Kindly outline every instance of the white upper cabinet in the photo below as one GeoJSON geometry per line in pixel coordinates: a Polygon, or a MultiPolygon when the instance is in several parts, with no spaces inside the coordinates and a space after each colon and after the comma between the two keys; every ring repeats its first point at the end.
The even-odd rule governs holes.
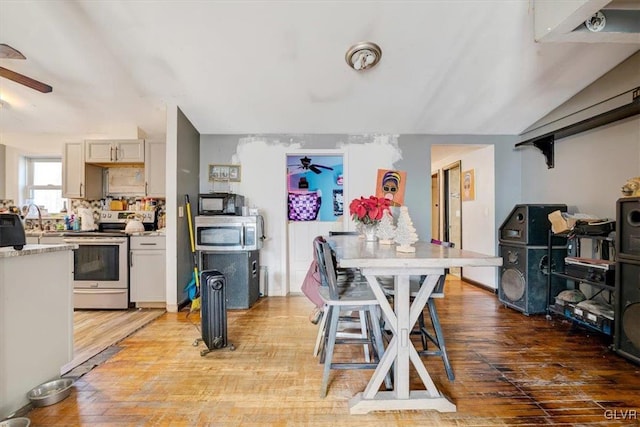
{"type": "Polygon", "coordinates": [[[103,183],[103,177],[102,168],[94,165],[85,165],[85,145],[82,141],[77,143],[65,143],[64,148],[62,164],[63,168],[62,193],[63,198],[90,199],[99,199],[103,197],[102,189],[103,183]]]}
{"type": "Polygon", "coordinates": [[[166,194],[166,186],[165,182],[166,176],[166,145],[164,142],[150,141],[145,141],[145,196],[152,197],[164,198],[166,194]]]}
{"type": "Polygon", "coordinates": [[[145,163],[145,144],[143,139],[135,139],[133,140],[87,140],[85,150],[85,161],[88,163],[98,163],[102,164],[115,163],[145,163]]]}

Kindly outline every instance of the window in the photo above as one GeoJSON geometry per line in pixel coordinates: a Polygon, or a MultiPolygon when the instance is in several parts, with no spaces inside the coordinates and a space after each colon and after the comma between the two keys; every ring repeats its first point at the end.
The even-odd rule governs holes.
{"type": "Polygon", "coordinates": [[[62,163],[60,158],[26,158],[26,165],[27,176],[26,183],[26,195],[27,203],[33,203],[39,206],[43,206],[50,213],[59,213],[63,207],[62,188],[62,163]]]}

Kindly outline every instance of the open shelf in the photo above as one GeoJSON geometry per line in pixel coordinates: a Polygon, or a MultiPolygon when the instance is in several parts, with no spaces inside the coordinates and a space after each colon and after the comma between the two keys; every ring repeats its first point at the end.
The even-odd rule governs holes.
{"type": "Polygon", "coordinates": [[[575,323],[588,329],[596,331],[604,334],[609,336],[613,336],[614,326],[614,321],[612,320],[603,318],[599,324],[593,324],[575,316],[570,310],[564,307],[560,308],[555,305],[549,305],[549,312],[563,317],[575,323]]]}
{"type": "Polygon", "coordinates": [[[593,286],[599,287],[607,290],[612,291],[615,289],[615,286],[592,281],[585,279],[577,277],[560,272],[552,272],[551,274],[555,276],[574,281],[579,282],[593,286]]]}
{"type": "MultiPolygon", "coordinates": [[[[588,285],[593,287],[598,291],[590,298],[594,298],[603,291],[609,292],[609,302],[613,297],[613,292],[615,292],[615,285],[598,282],[566,273],[565,271],[551,271],[548,277],[547,294],[550,298],[547,308],[547,312],[561,316],[575,323],[588,329],[612,336],[614,332],[614,320],[605,317],[591,312],[581,307],[577,307],[573,304],[567,304],[563,306],[552,303],[554,295],[549,295],[551,288],[551,278],[555,277],[574,282],[573,289],[580,289],[580,285],[588,285]]],[[[555,234],[549,231],[548,242],[548,257],[552,260],[552,239],[556,237],[563,237],[573,240],[573,245],[575,252],[572,254],[579,257],[581,250],[580,239],[589,239],[602,242],[600,246],[600,254],[593,253],[592,258],[608,259],[609,251],[610,247],[613,246],[614,239],[608,236],[577,235],[555,234]]]]}

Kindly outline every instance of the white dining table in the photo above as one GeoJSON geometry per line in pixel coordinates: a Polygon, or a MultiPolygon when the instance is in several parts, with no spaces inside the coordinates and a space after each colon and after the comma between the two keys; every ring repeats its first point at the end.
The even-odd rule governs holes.
{"type": "Polygon", "coordinates": [[[410,339],[410,333],[433,290],[439,278],[443,275],[446,268],[459,267],[496,267],[502,265],[502,258],[433,244],[429,242],[418,241],[413,245],[417,251],[411,253],[397,252],[395,245],[387,245],[376,242],[366,242],[361,237],[348,236],[328,236],[327,240],[335,251],[338,266],[342,268],[358,268],[366,278],[378,301],[393,335],[370,380],[364,391],[356,394],[349,402],[350,414],[359,414],[384,410],[436,410],[442,412],[456,412],[456,405],[438,390],[410,339]],[[390,305],[377,276],[394,276],[394,308],[390,305]],[[412,303],[410,297],[410,276],[427,276],[412,303]],[[410,362],[422,381],[424,389],[410,389],[410,362]],[[380,390],[380,386],[393,366],[393,391],[380,390]]]}

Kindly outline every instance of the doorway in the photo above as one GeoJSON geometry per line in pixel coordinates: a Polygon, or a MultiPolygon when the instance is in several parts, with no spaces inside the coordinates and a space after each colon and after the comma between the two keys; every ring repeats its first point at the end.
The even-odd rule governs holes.
{"type": "MultiPolygon", "coordinates": [[[[462,248],[462,217],[461,194],[461,162],[457,161],[446,166],[442,169],[443,175],[443,229],[442,240],[454,243],[456,248],[462,248]]],[[[451,268],[450,273],[461,278],[461,268],[451,268]]]]}
{"type": "MultiPolygon", "coordinates": [[[[313,247],[311,243],[317,235],[326,235],[331,231],[339,231],[343,229],[345,215],[344,190],[346,180],[344,174],[345,157],[343,152],[338,150],[306,150],[299,152],[286,154],[287,175],[282,179],[286,179],[287,199],[287,217],[287,248],[288,294],[302,294],[301,288],[305,277],[313,258],[313,247]]],[[[348,206],[346,214],[348,218],[348,206]]]]}
{"type": "Polygon", "coordinates": [[[440,171],[432,174],[431,179],[431,238],[440,240],[440,196],[441,198],[440,189],[440,171]]]}

